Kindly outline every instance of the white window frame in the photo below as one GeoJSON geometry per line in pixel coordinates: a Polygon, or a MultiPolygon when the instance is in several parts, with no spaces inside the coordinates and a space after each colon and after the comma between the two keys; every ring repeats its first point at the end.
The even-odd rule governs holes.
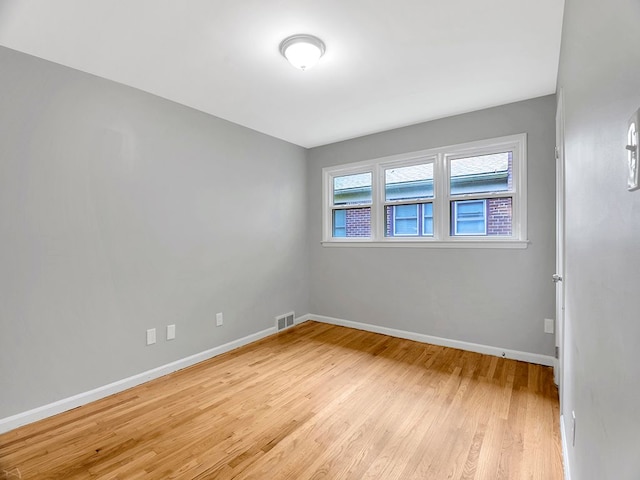
{"type": "Polygon", "coordinates": [[[375,196],[377,179],[375,170],[369,162],[359,162],[356,164],[345,165],[332,168],[330,174],[326,172],[323,173],[323,238],[328,239],[325,241],[345,243],[358,243],[371,242],[375,236],[378,220],[378,209],[376,206],[375,196]],[[333,179],[337,177],[364,173],[371,173],[372,185],[372,201],[369,203],[362,203],[350,205],[333,205],[333,201],[334,197],[333,192],[334,184],[333,179]],[[333,211],[337,210],[360,209],[363,208],[371,208],[371,237],[333,237],[333,211]]]}
{"type": "MultiPolygon", "coordinates": [[[[378,197],[384,215],[387,206],[392,206],[416,204],[427,202],[434,202],[437,192],[435,181],[437,156],[420,152],[403,156],[388,157],[385,159],[380,159],[376,164],[378,171],[378,178],[380,187],[378,197]],[[432,163],[434,175],[434,189],[432,197],[425,197],[410,199],[386,201],[386,170],[393,168],[400,168],[413,166],[432,163]]],[[[386,241],[393,241],[393,239],[398,239],[408,241],[419,241],[424,235],[420,235],[420,231],[415,235],[395,235],[395,221],[393,227],[394,237],[385,237],[383,230],[381,234],[386,241]]],[[[419,217],[418,224],[421,224],[419,217]]],[[[384,230],[384,220],[382,226],[384,230]]]]}
{"type": "Polygon", "coordinates": [[[330,167],[323,168],[322,181],[322,213],[323,231],[322,244],[328,247],[352,246],[367,247],[489,248],[526,248],[528,244],[527,227],[527,135],[523,133],[514,135],[431,149],[330,167]],[[450,162],[455,159],[499,153],[512,151],[512,190],[463,195],[450,193],[450,162]],[[489,199],[512,197],[512,234],[508,236],[466,235],[451,235],[451,201],[458,200],[489,199]],[[432,198],[386,202],[385,194],[385,170],[392,167],[398,167],[434,162],[434,192],[432,198]],[[422,203],[433,203],[433,236],[403,236],[385,237],[385,206],[390,205],[422,203]],[[372,174],[372,204],[360,204],[347,207],[333,205],[333,177],[369,172],[372,174]],[[332,213],[334,209],[362,208],[371,207],[371,237],[332,237],[332,213]]]}

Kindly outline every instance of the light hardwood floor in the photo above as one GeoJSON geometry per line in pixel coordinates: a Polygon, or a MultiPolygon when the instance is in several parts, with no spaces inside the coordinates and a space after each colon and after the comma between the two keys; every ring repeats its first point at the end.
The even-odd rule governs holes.
{"type": "Polygon", "coordinates": [[[558,398],[551,368],[307,321],[292,329],[135,388],[0,436],[0,471],[18,468],[23,479],[257,479],[261,480],[304,479],[530,479],[553,480],[562,478],[558,398]]]}

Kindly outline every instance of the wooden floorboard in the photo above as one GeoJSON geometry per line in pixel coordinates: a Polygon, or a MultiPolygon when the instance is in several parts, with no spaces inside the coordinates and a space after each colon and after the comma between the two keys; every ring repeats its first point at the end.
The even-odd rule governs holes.
{"type": "Polygon", "coordinates": [[[530,479],[553,480],[562,478],[558,397],[551,368],[313,322],[307,322],[289,330],[167,376],[51,418],[0,435],[0,480],[4,471],[20,472],[22,479],[233,479],[241,480],[396,479],[530,479]]]}

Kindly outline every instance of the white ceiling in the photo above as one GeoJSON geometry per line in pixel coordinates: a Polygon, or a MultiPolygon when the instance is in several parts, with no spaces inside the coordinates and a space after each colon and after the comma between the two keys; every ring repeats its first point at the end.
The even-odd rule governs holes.
{"type": "Polygon", "coordinates": [[[125,0],[0,0],[0,45],[129,85],[304,147],[311,147],[398,127],[534,97],[555,93],[564,0],[125,0]],[[283,38],[295,33],[308,33],[321,37],[328,49],[316,68],[303,72],[290,67],[277,48],[283,38]]]}

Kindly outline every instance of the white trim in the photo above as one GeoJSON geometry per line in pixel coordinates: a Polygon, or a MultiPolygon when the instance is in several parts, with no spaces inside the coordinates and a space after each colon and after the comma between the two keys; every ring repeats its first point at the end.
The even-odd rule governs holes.
{"type": "Polygon", "coordinates": [[[564,480],[571,480],[570,467],[568,453],[568,446],[566,433],[564,419],[564,415],[560,415],[560,420],[561,433],[562,451],[563,462],[564,476],[564,480]]]}
{"type": "Polygon", "coordinates": [[[295,324],[297,325],[303,323],[312,319],[314,317],[310,314],[306,314],[295,319],[295,324]]]}
{"type": "Polygon", "coordinates": [[[553,366],[554,357],[550,356],[501,348],[497,347],[438,337],[417,333],[351,321],[319,315],[310,314],[310,319],[320,322],[340,326],[411,340],[419,342],[448,347],[527,362],[547,366],[553,366]]]}
{"type": "Polygon", "coordinates": [[[324,247],[371,247],[375,248],[382,247],[390,247],[395,248],[399,247],[420,248],[468,248],[489,249],[493,248],[506,249],[526,249],[530,242],[526,240],[485,240],[481,241],[473,240],[468,240],[460,237],[446,241],[431,240],[430,237],[395,237],[401,240],[373,241],[366,239],[362,239],[347,241],[324,241],[320,243],[324,247]]]}
{"type": "MultiPolygon", "coordinates": [[[[188,367],[248,344],[277,333],[276,328],[272,327],[261,331],[196,354],[103,386],[62,399],[43,406],[0,419],[0,434],[4,433],[19,427],[72,409],[123,391],[149,381],[188,367]]],[[[301,323],[309,319],[309,315],[305,315],[294,320],[294,324],[301,323]]]]}
{"type": "Polygon", "coordinates": [[[558,355],[557,366],[554,370],[554,376],[559,389],[560,405],[560,412],[564,412],[564,382],[565,332],[566,317],[565,306],[566,280],[565,276],[566,250],[565,246],[566,190],[564,134],[565,129],[564,120],[564,92],[561,86],[557,93],[556,126],[556,201],[555,209],[556,217],[556,246],[555,274],[559,275],[563,280],[555,284],[556,313],[555,318],[555,343],[558,355]]]}

